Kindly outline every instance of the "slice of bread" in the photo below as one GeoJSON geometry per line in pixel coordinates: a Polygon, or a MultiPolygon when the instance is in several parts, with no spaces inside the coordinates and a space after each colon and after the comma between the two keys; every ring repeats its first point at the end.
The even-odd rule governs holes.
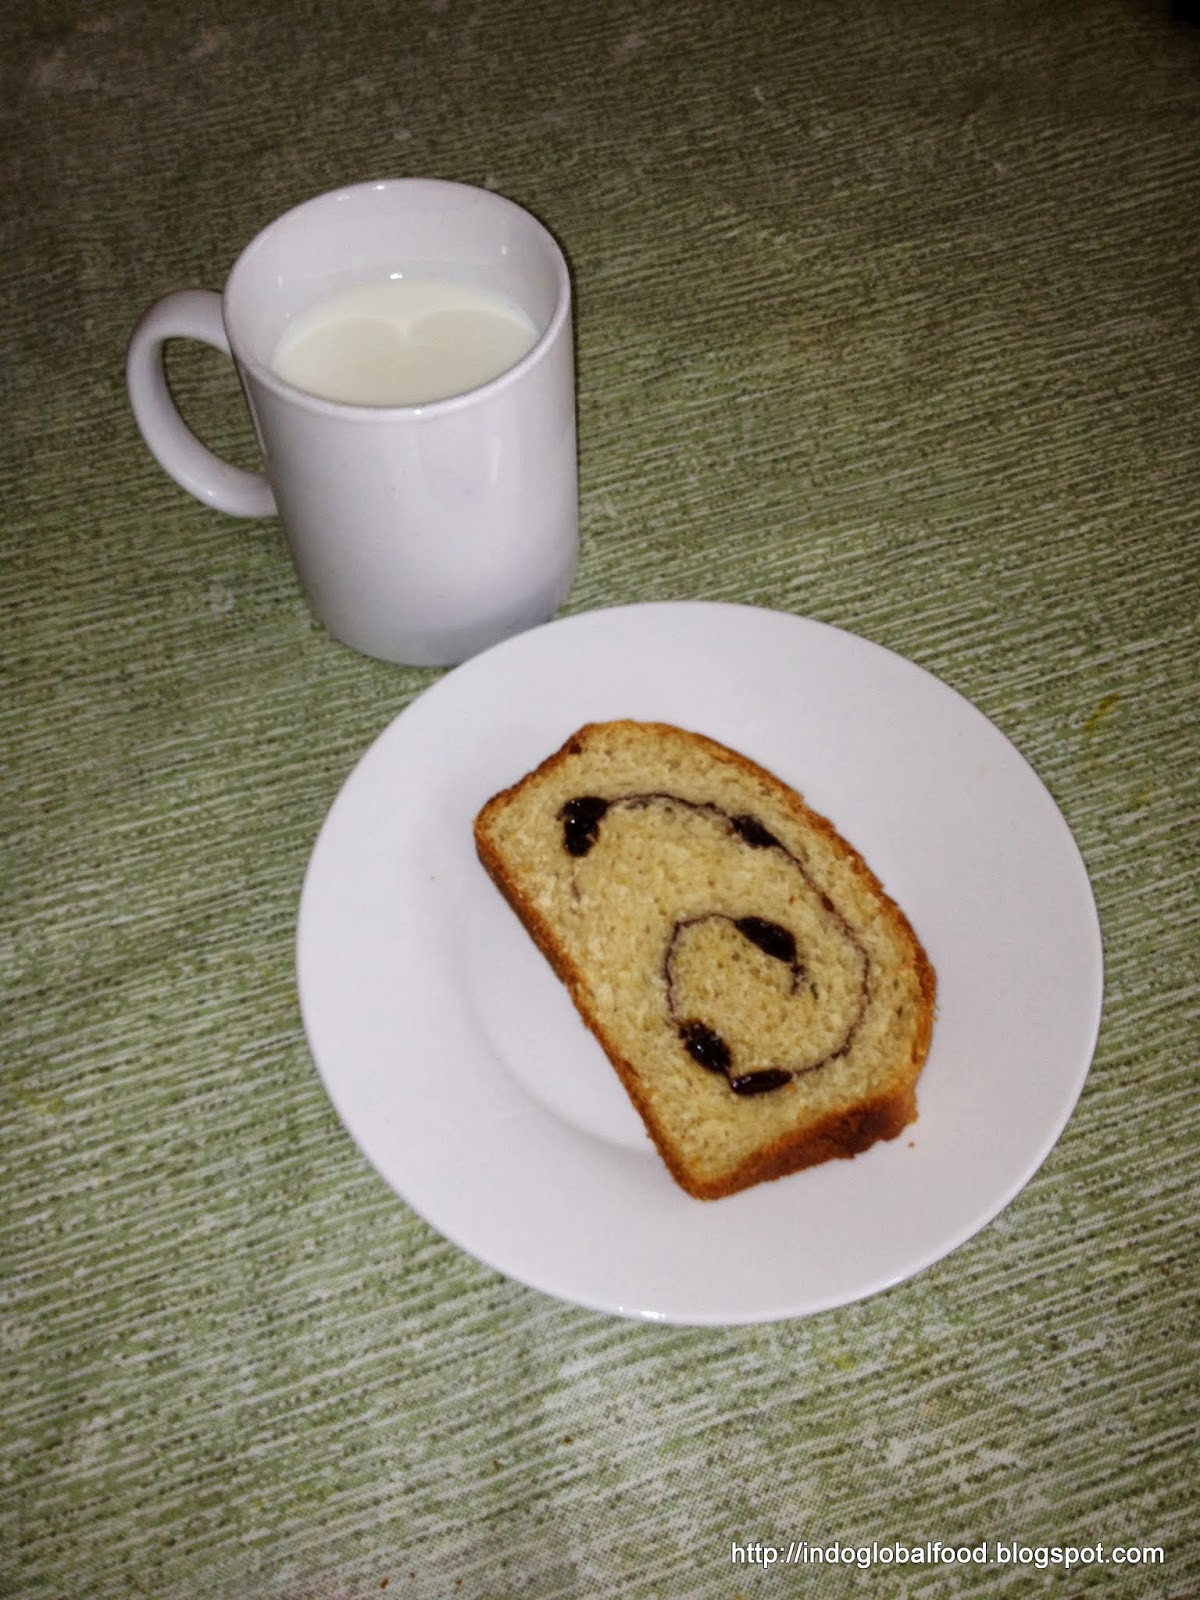
{"type": "Polygon", "coordinates": [[[916,1115],[915,1086],[929,1046],[935,997],[935,974],[908,922],[856,851],[781,780],[707,737],[662,724],[623,721],[585,726],[534,771],[486,803],[474,824],[480,861],[568,989],[579,1012],[608,1055],[674,1179],[696,1198],[716,1198],[896,1136],[916,1115]]]}

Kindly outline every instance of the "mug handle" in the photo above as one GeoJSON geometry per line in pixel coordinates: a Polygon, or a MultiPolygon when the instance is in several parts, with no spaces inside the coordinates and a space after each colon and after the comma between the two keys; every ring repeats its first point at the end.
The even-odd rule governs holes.
{"type": "Polygon", "coordinates": [[[147,446],[164,470],[182,487],[204,503],[234,516],[263,517],[277,513],[273,494],[265,475],[231,466],[202,444],[182,419],[168,390],[163,363],[163,346],[168,338],[191,337],[232,356],[223,321],[220,295],[205,289],[172,292],[154,304],[142,317],[131,336],[126,363],[127,388],[134,415],[147,446]]]}

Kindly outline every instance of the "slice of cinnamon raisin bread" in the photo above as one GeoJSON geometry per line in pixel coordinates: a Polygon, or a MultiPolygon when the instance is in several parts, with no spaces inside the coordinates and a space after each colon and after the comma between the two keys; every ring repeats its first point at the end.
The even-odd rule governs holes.
{"type": "Polygon", "coordinates": [[[666,725],[623,721],[585,726],[521,782],[490,799],[475,821],[479,859],[564,983],[618,1073],[671,1174],[690,1195],[713,1199],[895,1136],[916,1116],[915,1086],[929,1046],[935,995],[934,972],[909,924],[856,851],[781,780],[709,738],[666,725]]]}

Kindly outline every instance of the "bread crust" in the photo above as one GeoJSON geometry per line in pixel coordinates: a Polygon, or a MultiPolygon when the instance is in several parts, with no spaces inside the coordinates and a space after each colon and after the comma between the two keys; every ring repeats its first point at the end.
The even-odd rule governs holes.
{"type": "Polygon", "coordinates": [[[485,803],[474,822],[476,851],[483,866],[570,995],[576,1009],[613,1066],[665,1165],[681,1188],[699,1200],[717,1199],[832,1159],[850,1159],[880,1140],[893,1140],[917,1118],[916,1084],[930,1045],[936,999],[935,973],[907,918],[856,849],[843,839],[828,819],[811,809],[795,790],[739,752],[706,736],[661,723],[626,721],[585,724],[533,770],[485,803]],[[489,835],[494,817],[527,785],[554,772],[571,757],[583,753],[590,738],[597,732],[627,728],[677,739],[682,735],[769,792],[802,826],[821,835],[835,854],[853,870],[901,939],[918,980],[921,996],[919,1024],[904,1079],[894,1093],[863,1099],[850,1108],[766,1144],[716,1182],[689,1172],[660,1130],[633,1065],[624,1059],[593,1010],[584,976],[561,945],[543,914],[515,881],[489,835]]]}

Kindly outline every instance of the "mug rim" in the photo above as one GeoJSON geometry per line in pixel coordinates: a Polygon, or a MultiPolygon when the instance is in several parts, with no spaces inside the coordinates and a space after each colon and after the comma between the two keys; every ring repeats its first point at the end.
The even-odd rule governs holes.
{"type": "Polygon", "coordinates": [[[563,250],[548,228],[527,209],[497,191],[454,180],[412,177],[391,177],[343,185],[298,202],[266,223],[241,250],[228,274],[221,296],[222,317],[234,360],[266,388],[288,402],[322,415],[368,422],[446,414],[472,406],[518,381],[542,356],[561,331],[572,307],[570,274],[563,250]],[[239,272],[248,266],[248,259],[269,233],[307,209],[320,207],[354,194],[408,189],[440,190],[485,197],[487,201],[517,214],[547,245],[558,285],[553,312],[544,330],[521,359],[495,377],[468,390],[435,400],[405,404],[379,405],[332,400],[303,389],[279,377],[270,365],[238,347],[232,327],[232,298],[239,272]]]}

